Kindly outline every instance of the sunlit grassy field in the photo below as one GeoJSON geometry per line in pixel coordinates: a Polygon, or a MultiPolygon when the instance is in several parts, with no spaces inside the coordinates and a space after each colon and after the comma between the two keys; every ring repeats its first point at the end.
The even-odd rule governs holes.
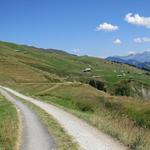
{"type": "Polygon", "coordinates": [[[114,84],[122,80],[128,79],[132,78],[145,84],[150,85],[150,79],[149,75],[146,75],[146,72],[136,68],[127,65],[110,62],[103,59],[86,56],[77,56],[66,53],[62,51],[51,50],[47,51],[42,49],[9,43],[4,42],[0,42],[0,82],[5,84],[9,82],[22,83],[30,82],[31,83],[46,83],[66,81],[72,80],[79,80],[82,78],[97,76],[98,79],[104,81],[107,85],[108,91],[111,91],[114,84]],[[83,71],[85,68],[90,66],[92,68],[92,72],[88,74],[84,74],[83,71]],[[118,77],[118,75],[122,75],[124,72],[125,76],[118,77]]]}
{"type": "Polygon", "coordinates": [[[0,150],[17,150],[18,148],[18,134],[19,124],[17,112],[15,107],[8,101],[3,97],[0,94],[0,150]]]}

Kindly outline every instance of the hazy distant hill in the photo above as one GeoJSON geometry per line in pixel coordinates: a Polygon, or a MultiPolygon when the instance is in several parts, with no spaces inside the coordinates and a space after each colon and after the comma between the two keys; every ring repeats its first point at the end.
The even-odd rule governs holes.
{"type": "Polygon", "coordinates": [[[141,53],[133,54],[126,56],[115,56],[106,58],[106,60],[108,60],[116,62],[124,63],[135,66],[139,68],[145,69],[150,71],[150,51],[148,51],[141,53]]]}

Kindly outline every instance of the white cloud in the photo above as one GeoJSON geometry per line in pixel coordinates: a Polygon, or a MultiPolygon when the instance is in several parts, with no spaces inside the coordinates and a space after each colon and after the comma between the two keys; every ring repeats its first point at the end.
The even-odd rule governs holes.
{"type": "Polygon", "coordinates": [[[143,43],[150,42],[150,38],[146,37],[142,37],[140,38],[139,36],[137,39],[136,37],[133,41],[136,43],[143,43]]]}
{"type": "Polygon", "coordinates": [[[105,22],[103,23],[98,25],[96,28],[97,31],[104,30],[105,31],[112,32],[119,29],[119,27],[105,22]]]}
{"type": "Polygon", "coordinates": [[[150,28],[150,17],[145,17],[138,15],[140,14],[135,14],[135,15],[131,13],[129,13],[125,16],[125,20],[129,23],[134,24],[138,26],[142,26],[148,28],[150,28]]]}
{"type": "Polygon", "coordinates": [[[119,39],[115,39],[117,40],[113,41],[114,44],[122,44],[122,41],[119,39]]]}
{"type": "Polygon", "coordinates": [[[128,55],[133,55],[137,53],[134,51],[130,51],[129,50],[128,55]]]}
{"type": "Polygon", "coordinates": [[[72,52],[76,53],[76,54],[80,52],[80,49],[78,48],[74,49],[73,48],[72,52]]]}
{"type": "Polygon", "coordinates": [[[144,42],[150,42],[150,38],[144,37],[142,38],[144,42]]]}
{"type": "Polygon", "coordinates": [[[142,43],[142,39],[140,38],[135,38],[133,41],[136,43],[142,43]]]}

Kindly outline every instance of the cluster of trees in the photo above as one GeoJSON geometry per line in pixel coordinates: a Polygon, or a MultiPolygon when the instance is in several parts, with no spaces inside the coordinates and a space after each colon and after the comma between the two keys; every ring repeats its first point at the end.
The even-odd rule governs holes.
{"type": "Polygon", "coordinates": [[[88,83],[90,85],[94,87],[99,90],[105,91],[106,93],[105,83],[102,81],[101,81],[94,79],[90,79],[88,83]]]}

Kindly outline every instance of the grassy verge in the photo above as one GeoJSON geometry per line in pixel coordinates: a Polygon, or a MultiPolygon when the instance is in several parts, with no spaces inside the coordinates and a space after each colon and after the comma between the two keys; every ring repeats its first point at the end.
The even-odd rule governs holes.
{"type": "Polygon", "coordinates": [[[58,146],[58,150],[66,150],[70,149],[73,150],[77,150],[78,148],[78,144],[73,141],[72,137],[70,137],[62,127],[58,124],[56,120],[54,120],[54,118],[47,113],[45,111],[33,104],[24,100],[22,100],[29,108],[36,112],[36,113],[41,120],[47,127],[49,131],[49,132],[53,134],[55,139],[58,146]]]}
{"type": "MultiPolygon", "coordinates": [[[[89,112],[83,112],[79,110],[74,110],[63,106],[63,109],[70,112],[71,113],[84,120],[91,125],[96,127],[102,131],[115,138],[122,143],[132,150],[149,150],[150,146],[150,134],[149,130],[137,127],[138,126],[135,126],[133,122],[126,117],[121,117],[117,115],[115,116],[111,114],[105,110],[102,110],[98,112],[93,113],[89,112]]],[[[55,104],[58,106],[60,105],[55,104]]]]}
{"type": "Polygon", "coordinates": [[[18,115],[15,107],[8,101],[3,97],[0,94],[0,150],[14,150],[18,149],[18,136],[19,124],[18,115]]]}
{"type": "Polygon", "coordinates": [[[45,102],[51,103],[65,110],[82,119],[88,123],[106,133],[119,141],[125,145],[131,150],[149,150],[150,148],[150,133],[149,129],[142,128],[134,125],[134,122],[129,119],[125,116],[121,116],[117,114],[116,115],[112,114],[108,111],[104,109],[102,109],[96,112],[82,111],[78,109],[71,109],[68,107],[57,103],[55,102],[47,101],[45,102]]]}

